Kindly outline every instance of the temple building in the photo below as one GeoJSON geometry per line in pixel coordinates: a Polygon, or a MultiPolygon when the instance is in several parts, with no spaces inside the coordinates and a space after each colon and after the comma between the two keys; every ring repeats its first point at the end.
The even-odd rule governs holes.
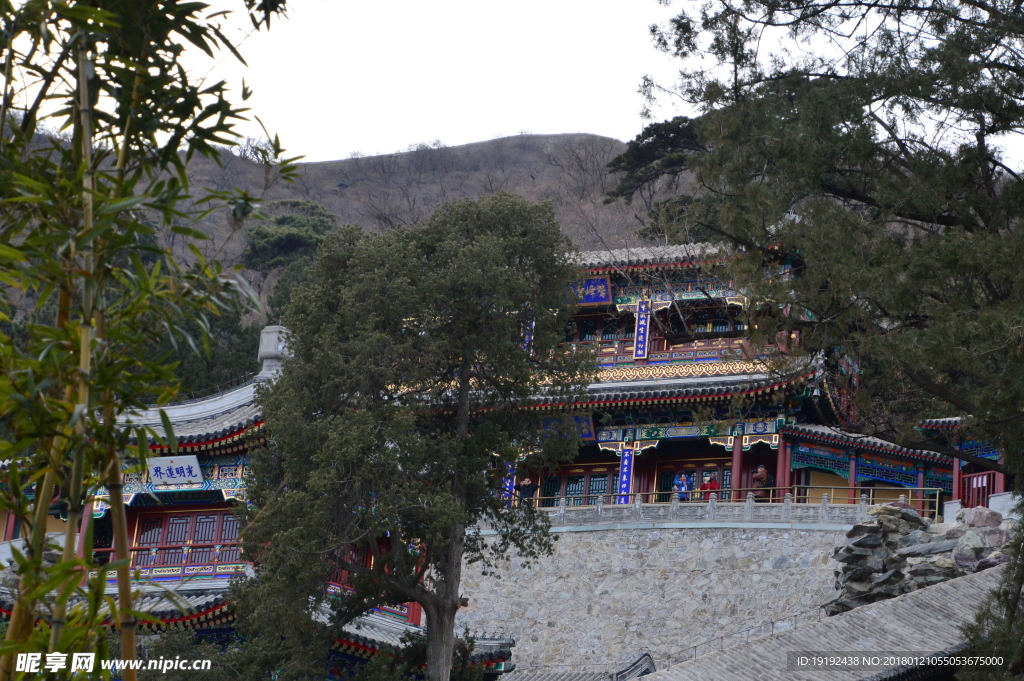
{"type": "MultiPolygon", "coordinates": [[[[814,369],[786,371],[761,360],[746,339],[740,316],[745,299],[723,272],[711,249],[682,245],[579,253],[575,257],[587,276],[576,288],[581,304],[566,337],[566,347],[576,352],[586,348],[597,354],[600,375],[581,404],[546,403],[540,408],[571,415],[578,421],[584,443],[577,458],[554,472],[538,472],[540,507],[669,502],[676,476],[686,475],[690,502],[709,497],[698,490],[713,479],[722,489],[716,492],[720,500],[744,500],[749,493],[777,503],[789,492],[794,502],[819,502],[826,493],[833,503],[855,503],[866,493],[869,504],[906,497],[931,515],[941,514],[944,501],[964,499],[966,505],[985,505],[988,493],[1004,493],[1004,475],[955,466],[951,457],[928,451],[910,450],[882,440],[844,431],[839,424],[847,398],[814,369]],[[774,489],[761,490],[752,477],[759,466],[764,466],[774,489]]],[[[967,442],[956,445],[985,450],[984,444],[967,442]]],[[[984,456],[1000,456],[989,447],[984,456]]],[[[943,428],[938,422],[925,427],[943,428]]]]}

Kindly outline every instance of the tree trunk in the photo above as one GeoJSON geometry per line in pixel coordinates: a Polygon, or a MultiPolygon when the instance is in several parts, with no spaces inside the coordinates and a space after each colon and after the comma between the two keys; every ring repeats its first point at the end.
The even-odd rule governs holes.
{"type": "Polygon", "coordinates": [[[455,635],[455,617],[458,607],[457,599],[453,602],[448,598],[444,598],[433,607],[426,609],[427,613],[426,633],[427,641],[427,681],[449,681],[453,662],[455,635]]]}
{"type": "Polygon", "coordinates": [[[434,588],[436,599],[427,610],[427,681],[449,681],[452,668],[455,638],[455,616],[461,604],[460,594],[462,561],[465,545],[465,528],[460,525],[452,528],[445,564],[439,567],[439,579],[434,588]]]}

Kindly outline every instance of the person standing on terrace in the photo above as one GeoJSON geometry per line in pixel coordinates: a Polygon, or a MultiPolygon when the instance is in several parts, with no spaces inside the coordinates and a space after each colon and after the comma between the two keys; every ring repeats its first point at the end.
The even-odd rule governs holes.
{"type": "Polygon", "coordinates": [[[533,498],[539,488],[537,484],[533,483],[530,477],[525,477],[520,483],[515,485],[514,488],[519,494],[520,500],[533,505],[533,498]]]}
{"type": "Polygon", "coordinates": [[[716,477],[716,473],[710,473],[710,475],[706,481],[701,485],[700,490],[709,492],[714,491],[719,491],[721,487],[716,477]]]}
{"type": "Polygon", "coordinates": [[[774,487],[774,477],[769,473],[764,465],[759,465],[751,477],[752,485],[756,490],[753,492],[756,502],[765,502],[769,501],[770,493],[769,488],[774,487]]]}
{"type": "Polygon", "coordinates": [[[685,501],[688,499],[690,488],[689,480],[685,473],[681,471],[675,477],[673,481],[673,491],[679,493],[678,497],[680,501],[685,501]]]}

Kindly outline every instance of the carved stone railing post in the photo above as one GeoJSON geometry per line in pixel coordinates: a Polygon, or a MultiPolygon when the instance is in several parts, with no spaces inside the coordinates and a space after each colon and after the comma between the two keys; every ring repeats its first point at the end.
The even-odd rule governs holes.
{"type": "Polygon", "coordinates": [[[754,510],[755,498],[753,492],[748,492],[746,496],[744,514],[745,520],[749,521],[753,521],[754,517],[754,510]]]}
{"type": "Polygon", "coordinates": [[[714,491],[709,494],[708,507],[708,520],[716,520],[716,507],[718,496],[714,491]]]}
{"type": "Polygon", "coordinates": [[[861,493],[858,508],[858,514],[857,519],[860,521],[864,521],[868,519],[868,495],[865,493],[861,493]]]}
{"type": "Polygon", "coordinates": [[[638,494],[634,499],[634,512],[633,510],[634,521],[639,522],[642,518],[642,503],[641,498],[638,494]]]}
{"type": "Polygon", "coordinates": [[[670,512],[669,516],[670,520],[677,520],[679,513],[680,502],[678,493],[674,493],[671,495],[670,508],[670,512]]]}
{"type": "Polygon", "coordinates": [[[907,499],[906,495],[900,495],[898,501],[898,502],[902,504],[906,504],[907,503],[907,499]]]}
{"type": "Polygon", "coordinates": [[[596,513],[598,522],[602,521],[604,514],[604,496],[599,496],[596,500],[596,513]]]}
{"type": "Polygon", "coordinates": [[[783,506],[783,519],[787,521],[792,520],[792,511],[793,497],[792,493],[787,492],[784,497],[783,506]]]}
{"type": "Polygon", "coordinates": [[[829,517],[829,504],[830,498],[828,493],[823,493],[822,496],[820,510],[820,519],[824,522],[828,521],[829,517]]]}
{"type": "Polygon", "coordinates": [[[565,520],[567,500],[566,497],[560,497],[558,504],[558,509],[555,515],[555,525],[565,525],[565,520]]]}

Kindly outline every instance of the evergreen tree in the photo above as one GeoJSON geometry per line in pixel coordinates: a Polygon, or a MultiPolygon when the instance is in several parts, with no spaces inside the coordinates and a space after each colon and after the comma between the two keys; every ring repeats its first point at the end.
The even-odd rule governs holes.
{"type": "MultiPolygon", "coordinates": [[[[1024,273],[1018,265],[1024,253],[1024,185],[1017,170],[1005,158],[1007,137],[1024,129],[1024,9],[998,0],[964,3],[931,0],[904,2],[754,0],[740,4],[718,0],[692,16],[684,12],[652,32],[659,47],[681,58],[704,56],[700,69],[684,70],[676,92],[702,112],[695,118],[681,117],[649,127],[612,166],[626,174],[611,197],[631,200],[640,192],[661,192],[674,207],[661,229],[669,238],[685,242],[698,230],[714,236],[748,297],[747,315],[757,343],[774,348],[779,369],[802,361],[823,373],[821,419],[850,429],[969,460],[981,467],[1019,473],[1024,465],[1024,273]],[[953,448],[966,435],[996,444],[1005,453],[1002,465],[953,448]],[[922,418],[961,416],[961,428],[940,439],[918,429],[922,418]],[[767,51],[778,37],[785,48],[801,40],[813,49],[767,51]]],[[[1024,620],[1017,605],[1022,584],[1017,551],[1002,590],[1019,596],[996,601],[988,613],[1003,613],[987,627],[972,629],[972,645],[1011,641],[1024,620]]],[[[1018,641],[1002,651],[1016,669],[1023,659],[1018,641]]],[[[643,87],[653,97],[660,87],[648,78],[643,87]]]]}
{"type": "Polygon", "coordinates": [[[662,228],[670,240],[686,241],[701,233],[729,251],[731,266],[749,296],[748,314],[758,340],[768,344],[799,335],[799,348],[778,344],[788,360],[824,361],[833,385],[857,390],[856,408],[844,412],[845,424],[916,447],[927,447],[1001,470],[1018,470],[1024,445],[1024,385],[1016,379],[1024,367],[1022,273],[1015,263],[1024,252],[1024,239],[1018,218],[1024,205],[1024,188],[1017,173],[1002,161],[1001,136],[1024,125],[1024,80],[1014,74],[1024,66],[1024,11],[1003,12],[997,5],[901,5],[816,2],[798,7],[773,1],[753,3],[742,12],[728,3],[712,4],[698,20],[682,14],[656,36],[660,45],[684,58],[699,52],[716,58],[719,68],[686,73],[679,92],[706,112],[649,126],[611,166],[625,175],[610,197],[630,200],[642,191],[663,191],[672,208],[662,228]],[[756,52],[757,26],[784,26],[797,37],[839,40],[860,18],[878,26],[866,37],[860,35],[843,57],[766,55],[756,52]],[[1006,467],[959,452],[943,440],[928,439],[916,428],[922,418],[962,416],[964,429],[1006,450],[1006,467]]]}
{"type": "Polygon", "coordinates": [[[463,561],[490,564],[513,549],[527,562],[552,549],[544,514],[528,505],[510,506],[500,495],[503,477],[526,453],[532,469],[576,456],[578,436],[572,419],[549,419],[529,405],[541,394],[565,404],[588,380],[593,362],[588,356],[561,353],[557,347],[576,303],[570,285],[579,276],[549,204],[532,205],[516,196],[501,195],[445,205],[423,224],[374,236],[350,227],[328,235],[311,267],[306,284],[295,292],[284,319],[294,357],[285,361],[283,375],[258,396],[272,434],[269,449],[255,452],[244,550],[256,564],[256,577],[236,591],[245,633],[256,653],[272,643],[281,653],[273,670],[281,680],[322,673],[329,643],[345,623],[375,606],[412,601],[421,603],[427,620],[426,647],[427,676],[433,681],[447,681],[453,666],[455,614],[466,601],[460,589],[463,561]],[[346,598],[328,598],[324,584],[342,570],[355,592],[346,598]],[[487,539],[477,530],[487,523],[497,534],[487,539]]]}

